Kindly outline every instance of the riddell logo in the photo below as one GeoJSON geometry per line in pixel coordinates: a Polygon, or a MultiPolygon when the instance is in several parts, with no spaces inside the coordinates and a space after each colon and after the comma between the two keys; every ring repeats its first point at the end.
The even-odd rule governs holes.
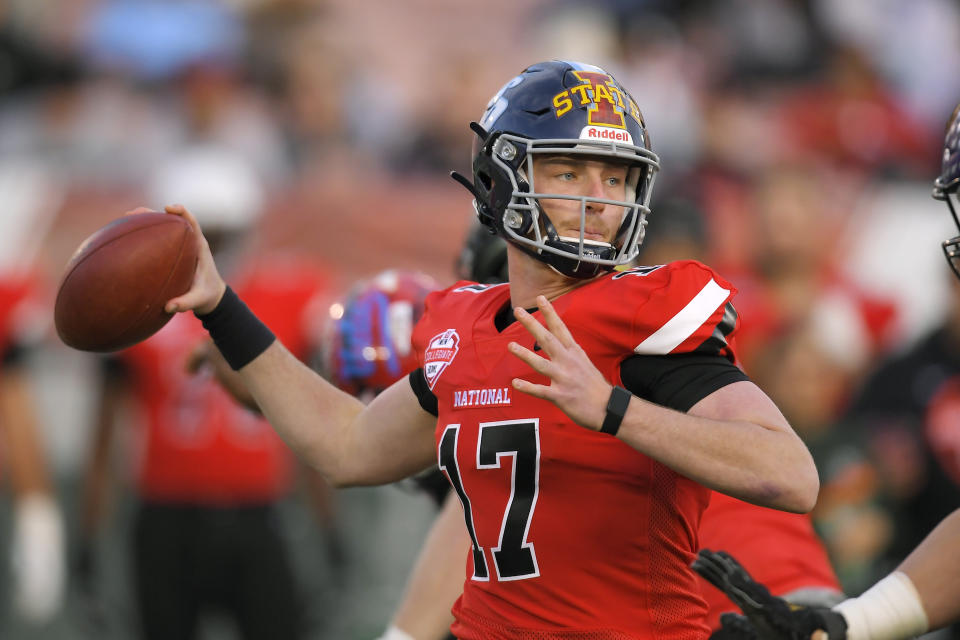
{"type": "Polygon", "coordinates": [[[460,338],[455,329],[449,329],[431,338],[424,353],[424,374],[431,390],[433,389],[439,376],[458,354],[460,338]]]}
{"type": "Polygon", "coordinates": [[[614,128],[591,126],[588,125],[581,130],[580,139],[589,139],[600,140],[633,144],[632,137],[628,131],[614,128]]]}

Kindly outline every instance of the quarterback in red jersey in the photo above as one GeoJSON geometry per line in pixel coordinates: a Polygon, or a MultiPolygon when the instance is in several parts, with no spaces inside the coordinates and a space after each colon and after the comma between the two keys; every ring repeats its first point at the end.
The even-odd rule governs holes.
{"type": "MultiPolygon", "coordinates": [[[[792,602],[809,606],[834,604],[843,598],[822,543],[818,540],[808,514],[793,514],[754,505],[714,492],[701,520],[699,535],[701,548],[723,549],[740,559],[753,575],[769,586],[773,593],[785,596],[792,602]]],[[[452,620],[447,602],[453,602],[463,589],[462,569],[449,561],[451,554],[462,553],[472,544],[469,535],[459,524],[463,519],[459,504],[445,504],[425,543],[392,627],[380,640],[438,640],[444,638],[452,620]],[[459,582],[453,578],[457,573],[462,577],[459,582]]],[[[472,282],[494,284],[504,281],[507,267],[506,242],[476,222],[467,237],[458,265],[459,276],[472,282]]],[[[719,628],[720,614],[737,608],[724,594],[698,577],[708,607],[707,624],[712,628],[719,628]]],[[[669,243],[652,248],[658,257],[654,262],[669,261],[678,253],[670,252],[669,243]]]]}
{"type": "MultiPolygon", "coordinates": [[[[511,638],[620,639],[706,637],[705,605],[689,565],[696,551],[698,522],[710,488],[781,510],[806,512],[815,502],[819,481],[809,453],[772,402],[738,369],[729,340],[736,326],[732,286],[703,264],[689,262],[610,273],[635,259],[643,235],[653,179],[658,167],[636,101],[605,70],[581,63],[554,61],[533,65],[511,80],[491,100],[481,123],[471,125],[480,138],[474,159],[473,181],[457,178],[472,191],[479,219],[508,240],[509,284],[489,286],[461,283],[431,296],[413,336],[422,367],[365,405],[301,366],[223,281],[204,241],[192,290],[168,302],[167,311],[195,310],[226,360],[237,370],[274,428],[335,485],[385,483],[439,463],[460,499],[472,541],[464,592],[455,607],[454,634],[461,640],[511,638]]],[[[170,205],[167,212],[185,217],[200,232],[199,224],[183,206],[170,205]]]]}

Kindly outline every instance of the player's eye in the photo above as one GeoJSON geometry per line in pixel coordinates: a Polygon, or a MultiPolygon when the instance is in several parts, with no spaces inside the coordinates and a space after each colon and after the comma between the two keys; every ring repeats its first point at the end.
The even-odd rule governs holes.
{"type": "Polygon", "coordinates": [[[557,175],[558,179],[565,181],[571,181],[575,179],[575,175],[572,171],[563,172],[557,175]]]}

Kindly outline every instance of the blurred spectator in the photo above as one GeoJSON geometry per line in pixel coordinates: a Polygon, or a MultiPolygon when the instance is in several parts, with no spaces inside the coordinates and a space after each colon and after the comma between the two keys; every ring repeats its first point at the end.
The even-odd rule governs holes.
{"type": "Polygon", "coordinates": [[[909,349],[888,359],[871,374],[860,391],[849,412],[849,421],[863,430],[869,440],[869,450],[876,462],[893,507],[893,538],[878,569],[890,569],[905,557],[941,519],[960,505],[960,442],[957,437],[957,411],[960,406],[960,285],[952,279],[950,308],[942,323],[909,349]]]}
{"type": "Polygon", "coordinates": [[[95,67],[112,71],[141,80],[154,81],[173,77],[184,69],[197,64],[219,65],[232,63],[240,53],[244,38],[243,23],[226,2],[211,0],[179,0],[175,2],[160,0],[104,0],[93,5],[85,23],[84,52],[95,67]]]}
{"type": "Polygon", "coordinates": [[[821,487],[817,505],[813,513],[814,522],[826,545],[846,593],[859,593],[874,582],[873,564],[889,539],[891,520],[883,508],[880,474],[867,457],[863,437],[839,419],[861,374],[857,361],[851,359],[845,351],[850,328],[844,330],[845,325],[856,324],[856,317],[845,313],[843,306],[820,305],[813,314],[795,319],[771,338],[753,362],[752,377],[776,402],[811,451],[820,473],[821,487]]]}
{"type": "Polygon", "coordinates": [[[842,2],[827,0],[813,0],[810,4],[815,15],[825,31],[836,41],[845,43],[861,51],[878,71],[889,89],[913,118],[937,128],[956,103],[958,84],[951,76],[960,63],[960,7],[952,0],[885,0],[879,4],[871,0],[849,0],[842,2]]]}
{"type": "Polygon", "coordinates": [[[676,196],[654,198],[643,242],[637,262],[644,265],[655,265],[677,260],[707,261],[708,244],[703,213],[695,202],[676,196]]]}
{"type": "MultiPolygon", "coordinates": [[[[80,550],[88,590],[94,587],[97,535],[104,516],[111,436],[123,419],[121,409],[126,398],[134,399],[144,426],[136,489],[139,503],[133,526],[133,572],[143,638],[192,638],[200,621],[212,610],[228,611],[243,638],[300,638],[305,632],[303,604],[274,506],[292,488],[293,462],[290,452],[261,417],[235,403],[204,368],[194,377],[186,373],[188,355],[205,334],[196,317],[176,317],[158,334],[107,361],[99,421],[87,468],[80,550]]],[[[160,170],[151,183],[150,200],[184,202],[195,211],[220,262],[235,274],[235,285],[293,353],[305,359],[309,350],[312,302],[326,290],[326,276],[302,262],[246,259],[243,249],[265,202],[258,179],[246,164],[224,151],[202,147],[181,152],[172,164],[160,170]]],[[[323,526],[332,529],[329,493],[318,480],[313,497],[323,526]]]]}
{"type": "Polygon", "coordinates": [[[818,167],[806,165],[771,165],[753,180],[750,198],[751,212],[752,252],[746,269],[730,268],[729,275],[740,291],[737,302],[743,325],[739,340],[743,361],[750,372],[752,362],[768,340],[792,325],[803,324],[816,309],[832,308],[831,318],[842,316],[842,355],[854,371],[860,369],[889,344],[897,310],[891,302],[866,293],[846,276],[836,258],[842,237],[843,219],[835,210],[818,167]]]}
{"type": "Polygon", "coordinates": [[[937,147],[932,130],[922,126],[913,115],[899,104],[898,98],[883,82],[862,52],[854,47],[834,44],[826,57],[826,65],[820,81],[802,85],[784,99],[779,115],[779,128],[783,137],[784,153],[793,158],[813,158],[847,167],[925,177],[932,172],[934,164],[930,151],[937,147]]]}

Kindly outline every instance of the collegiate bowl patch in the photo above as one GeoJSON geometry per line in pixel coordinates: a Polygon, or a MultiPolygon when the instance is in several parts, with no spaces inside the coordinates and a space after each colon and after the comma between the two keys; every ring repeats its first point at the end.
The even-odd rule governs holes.
{"type": "Polygon", "coordinates": [[[460,338],[455,329],[449,329],[431,338],[424,353],[424,374],[431,391],[440,375],[453,360],[458,353],[460,338]]]}

